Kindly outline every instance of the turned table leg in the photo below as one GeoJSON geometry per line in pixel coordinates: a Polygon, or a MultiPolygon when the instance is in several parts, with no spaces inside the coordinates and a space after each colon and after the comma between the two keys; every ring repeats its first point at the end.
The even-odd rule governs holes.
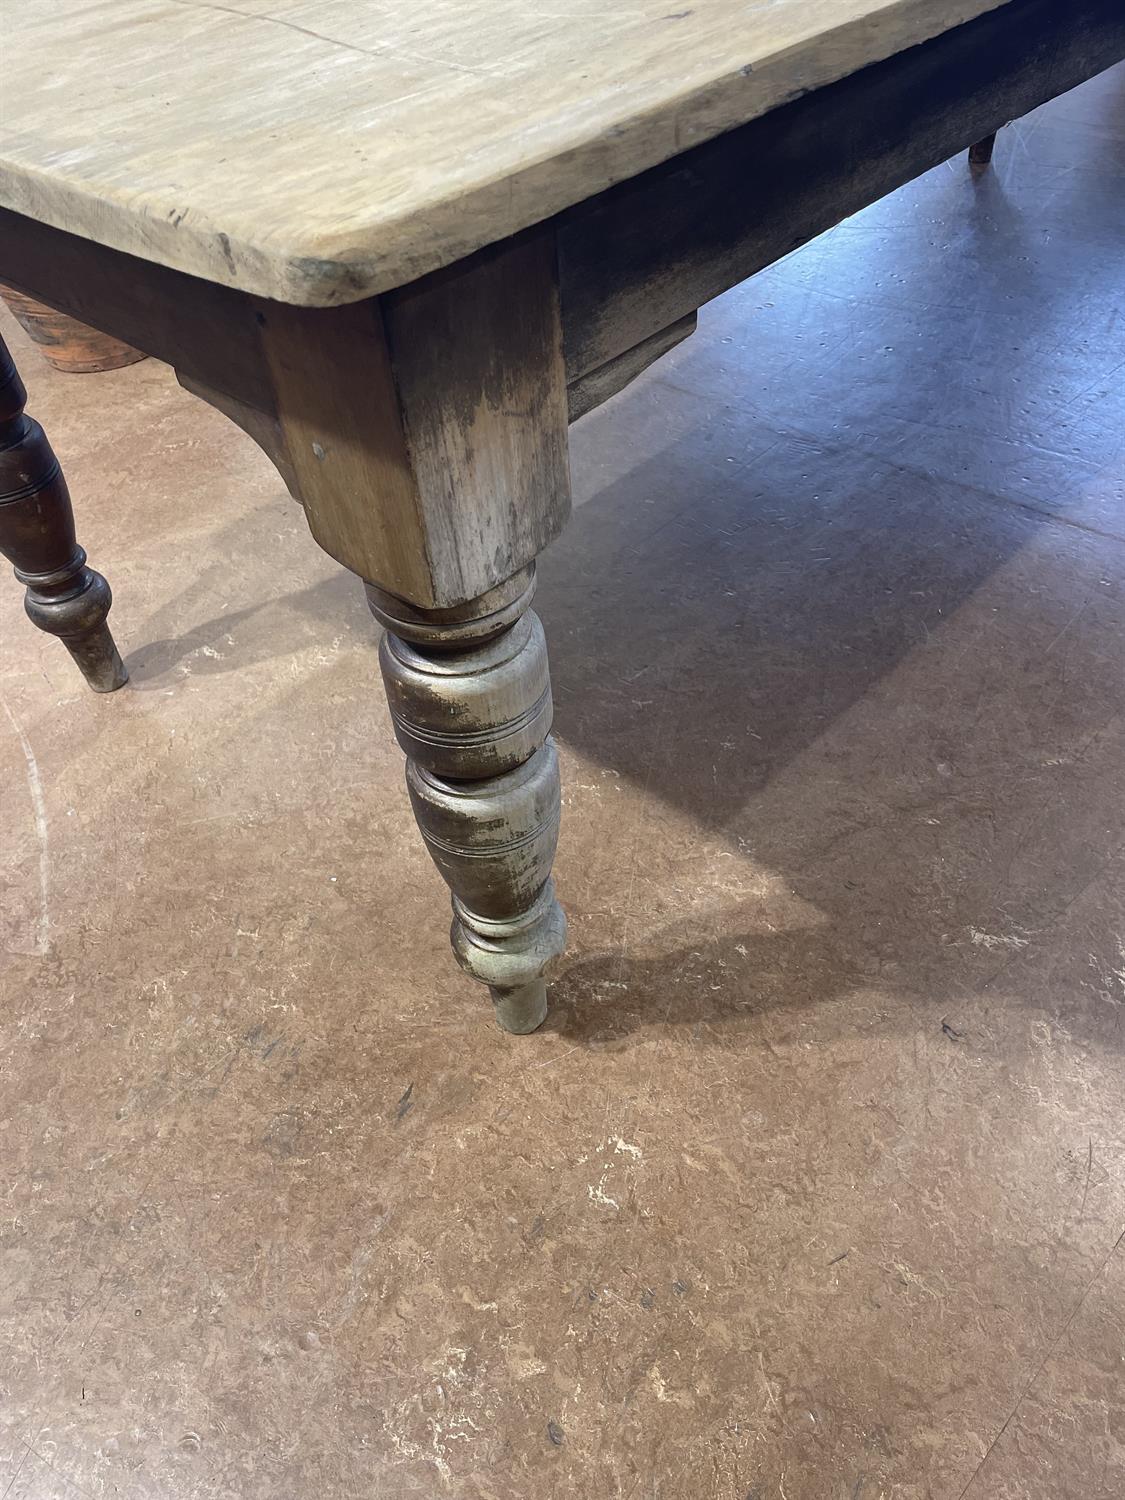
{"type": "Polygon", "coordinates": [[[971,145],[968,154],[969,166],[983,168],[991,164],[997,132],[993,132],[971,145]]]}
{"type": "Polygon", "coordinates": [[[30,620],[42,630],[60,637],[94,692],[111,692],[127,682],[127,674],[106,622],[112,598],[107,579],[86,566],[86,554],[76,541],[70,496],[56,458],[39,424],[25,414],[26,391],[4,342],[0,338],[0,551],[14,566],[16,577],[26,585],[25,607],[30,620]]]}
{"type": "Polygon", "coordinates": [[[463,969],[490,987],[499,1024],[510,1032],[530,1032],[542,1023],[547,1007],[545,976],[565,945],[566,923],[549,878],[558,837],[560,793],[545,638],[531,604],[536,558],[561,530],[569,512],[566,377],[553,229],[547,227],[376,300],[320,310],[255,303],[252,313],[270,395],[265,409],[190,375],[187,382],[256,437],[283,473],[321,547],[365,581],[371,610],[386,629],[379,654],[395,732],[406,755],[408,793],[425,845],[452,893],[454,954],[463,969]]]}
{"type": "Polygon", "coordinates": [[[552,706],[545,639],[540,621],[530,607],[535,571],[529,566],[503,585],[457,609],[422,611],[367,584],[369,607],[385,629],[379,656],[396,736],[407,756],[407,782],[416,820],[433,860],[452,892],[454,953],[463,970],[490,986],[499,1024],[509,1032],[528,1033],[543,1023],[547,1007],[544,970],[565,949],[566,923],[549,878],[559,830],[560,786],[557,756],[550,734],[552,706]]]}

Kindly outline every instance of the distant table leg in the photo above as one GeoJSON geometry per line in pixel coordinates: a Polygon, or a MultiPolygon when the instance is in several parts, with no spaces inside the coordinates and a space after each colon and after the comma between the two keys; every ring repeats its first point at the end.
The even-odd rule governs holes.
{"type": "Polygon", "coordinates": [[[991,163],[996,139],[996,132],[993,132],[975,143],[969,149],[968,158],[970,166],[976,168],[985,168],[991,163]]]}
{"type": "Polygon", "coordinates": [[[86,554],[76,541],[71,499],[57,460],[39,424],[25,414],[26,391],[4,342],[0,339],[0,551],[13,564],[17,578],[26,585],[25,607],[32,622],[44,631],[60,637],[94,692],[110,692],[127,682],[127,674],[106,622],[112,596],[106,578],[86,566],[86,554]]]}

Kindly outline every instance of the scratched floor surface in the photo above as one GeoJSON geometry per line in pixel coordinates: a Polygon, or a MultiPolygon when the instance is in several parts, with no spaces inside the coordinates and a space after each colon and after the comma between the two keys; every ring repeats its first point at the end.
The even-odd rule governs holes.
{"type": "Polygon", "coordinates": [[[694,339],[574,431],[575,519],[543,562],[540,606],[551,644],[567,802],[557,878],[573,944],[547,1029],[526,1040],[503,1036],[448,957],[444,895],[410,821],[360,587],[317,551],[270,468],[247,440],[150,362],[97,378],[56,376],[13,334],[38,414],[64,461],[91,560],[110,575],[131,687],[110,699],[85,694],[60,647],[26,625],[14,583],[2,590],[0,1160],[0,1495],[6,1500],[430,1500],[1118,1500],[1125,1491],[1125,492],[1125,71],[1119,70],[1002,133],[989,175],[950,162],[707,309],[694,339]]]}

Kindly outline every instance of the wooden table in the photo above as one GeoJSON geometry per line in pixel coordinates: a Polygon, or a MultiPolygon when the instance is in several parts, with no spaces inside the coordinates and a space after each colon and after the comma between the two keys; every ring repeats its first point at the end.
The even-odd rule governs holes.
{"type": "MultiPolygon", "coordinates": [[[[667,0],[576,0],[542,11],[519,0],[229,0],[41,0],[6,12],[0,127],[0,279],[173,365],[181,382],[249,432],[277,465],[323,549],[361,577],[383,634],[381,665],[417,823],[453,895],[453,949],[463,968],[490,986],[503,1027],[531,1031],[546,1014],[545,975],[564,949],[565,921],[550,879],[561,805],[545,638],[531,605],[536,558],[567,522],[567,426],[691,331],[700,305],[890,190],[1125,56],[1123,0],[693,0],[678,10],[667,0]]],[[[110,589],[77,546],[66,487],[9,360],[0,373],[0,545],[25,584],[32,621],[62,637],[95,689],[120,687],[125,675],[106,625],[110,589]]]]}

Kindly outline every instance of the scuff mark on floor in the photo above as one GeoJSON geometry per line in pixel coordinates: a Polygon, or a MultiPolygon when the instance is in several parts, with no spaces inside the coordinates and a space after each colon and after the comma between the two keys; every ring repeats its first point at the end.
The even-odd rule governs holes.
{"type": "Polygon", "coordinates": [[[49,834],[45,800],[37,761],[29,740],[6,700],[3,700],[4,711],[19,741],[25,758],[27,783],[33,809],[34,824],[39,851],[40,912],[36,923],[34,953],[45,956],[49,950],[50,914],[49,910],[50,866],[49,834]]]}

